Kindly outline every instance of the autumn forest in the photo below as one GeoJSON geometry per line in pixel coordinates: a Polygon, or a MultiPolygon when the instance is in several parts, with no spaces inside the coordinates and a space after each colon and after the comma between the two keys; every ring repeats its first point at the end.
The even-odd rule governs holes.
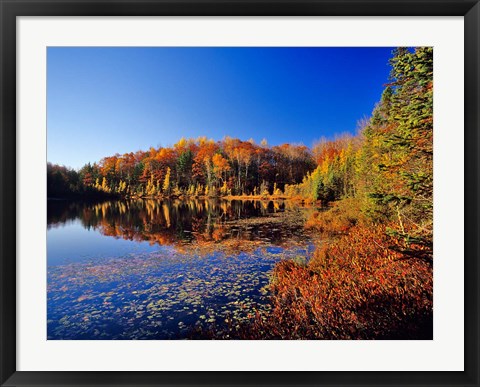
{"type": "MultiPolygon", "coordinates": [[[[340,134],[333,138],[320,138],[312,147],[291,143],[271,146],[267,138],[258,143],[252,139],[225,137],[217,142],[207,137],[181,138],[171,146],[152,147],[147,150],[107,156],[96,162],[89,163],[77,170],[50,163],[46,166],[48,198],[73,202],[84,200],[94,203],[125,203],[133,209],[134,203],[162,203],[168,214],[169,242],[162,243],[148,234],[155,223],[155,215],[141,218],[133,225],[117,220],[104,223],[102,230],[118,227],[114,234],[128,240],[154,240],[161,244],[174,244],[191,232],[200,247],[200,234],[204,245],[223,222],[225,232],[207,245],[219,248],[226,243],[228,233],[237,232],[237,238],[252,241],[251,234],[258,229],[263,216],[272,229],[283,231],[273,218],[281,216],[285,226],[289,214],[296,224],[285,231],[285,235],[297,235],[299,223],[312,246],[311,255],[298,259],[303,253],[285,251],[286,257],[272,263],[271,275],[263,287],[268,305],[262,313],[252,313],[232,324],[231,317],[222,318],[222,325],[206,312],[201,324],[187,323],[200,307],[175,325],[189,338],[279,339],[431,339],[433,315],[433,48],[421,47],[416,49],[396,48],[390,60],[390,78],[370,117],[359,119],[357,135],[340,134]],[[195,217],[209,220],[193,231],[179,221],[183,204],[189,201],[219,203],[228,200],[228,207],[215,209],[208,217],[195,205],[195,217]],[[260,220],[248,223],[242,211],[255,214],[260,220]],[[234,224],[230,206],[243,215],[234,224]],[[178,224],[175,229],[170,218],[174,210],[178,224]],[[236,229],[246,221],[242,238],[236,229]],[[254,203],[265,203],[262,211],[254,203]],[[294,213],[297,207],[305,210],[300,214],[294,213]]],[[[161,309],[154,309],[147,323],[154,322],[161,309]]],[[[82,324],[88,324],[94,319],[82,317],[82,324]]],[[[102,297],[115,297],[103,289],[102,297]]],[[[238,243],[234,249],[243,250],[238,243]]]]}

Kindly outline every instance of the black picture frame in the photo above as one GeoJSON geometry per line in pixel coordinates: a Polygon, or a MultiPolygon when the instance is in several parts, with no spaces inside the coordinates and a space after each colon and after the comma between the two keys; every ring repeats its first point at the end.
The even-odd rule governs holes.
{"type": "Polygon", "coordinates": [[[134,0],[91,1],[87,0],[0,0],[1,32],[1,71],[0,184],[1,312],[1,359],[0,382],[2,386],[153,386],[189,386],[297,385],[343,386],[348,385],[480,386],[479,355],[479,310],[478,221],[479,109],[480,6],[478,1],[444,0],[406,0],[402,1],[364,0],[252,0],[186,0],[180,1],[134,0]],[[451,16],[464,16],[465,27],[465,210],[465,370],[461,372],[225,372],[28,372],[16,370],[16,226],[16,178],[16,16],[200,16],[451,16]]]}

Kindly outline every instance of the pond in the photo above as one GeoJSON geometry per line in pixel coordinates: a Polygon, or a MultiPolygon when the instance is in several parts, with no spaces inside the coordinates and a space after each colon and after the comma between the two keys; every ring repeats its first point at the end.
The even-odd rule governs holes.
{"type": "Polygon", "coordinates": [[[306,262],[314,250],[312,236],[303,227],[306,218],[312,210],[288,201],[166,200],[142,200],[138,199],[93,203],[73,201],[49,200],[47,223],[47,336],[49,340],[68,339],[167,339],[228,338],[247,321],[268,312],[270,307],[267,287],[272,267],[283,258],[306,262]]]}

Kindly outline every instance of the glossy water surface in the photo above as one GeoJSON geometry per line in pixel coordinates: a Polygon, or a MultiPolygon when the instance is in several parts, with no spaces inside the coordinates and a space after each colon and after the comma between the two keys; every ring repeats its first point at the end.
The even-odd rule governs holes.
{"type": "Polygon", "coordinates": [[[282,259],[307,260],[314,249],[311,239],[302,226],[309,210],[289,202],[270,201],[178,200],[124,200],[99,203],[60,201],[49,201],[47,242],[48,270],[47,335],[49,339],[169,339],[217,337],[226,338],[245,321],[269,309],[268,292],[265,288],[269,281],[269,275],[275,263],[282,259]]]}

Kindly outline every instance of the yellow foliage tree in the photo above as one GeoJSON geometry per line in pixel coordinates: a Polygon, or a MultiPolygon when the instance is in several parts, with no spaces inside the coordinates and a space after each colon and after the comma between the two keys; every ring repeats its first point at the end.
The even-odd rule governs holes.
{"type": "Polygon", "coordinates": [[[170,167],[167,167],[167,171],[165,177],[163,185],[163,191],[166,195],[167,194],[170,192],[170,175],[171,171],[170,167]]]}

